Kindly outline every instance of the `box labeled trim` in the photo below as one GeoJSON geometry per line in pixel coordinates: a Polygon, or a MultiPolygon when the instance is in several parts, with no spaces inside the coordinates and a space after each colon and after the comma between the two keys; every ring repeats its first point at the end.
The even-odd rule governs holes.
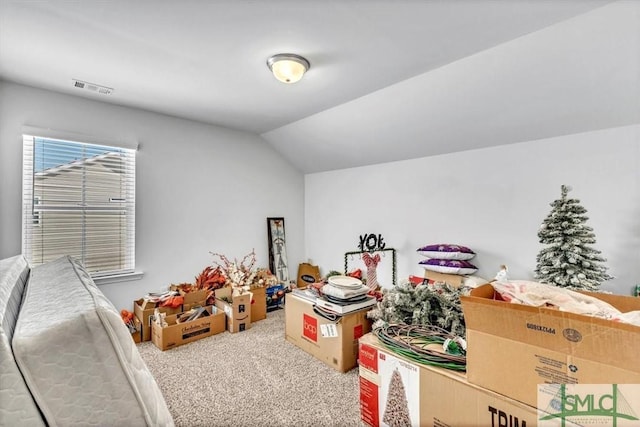
{"type": "Polygon", "coordinates": [[[475,426],[536,427],[538,418],[537,409],[468,382],[464,374],[440,368],[418,364],[383,347],[375,336],[370,333],[360,339],[360,354],[359,377],[361,419],[365,425],[373,427],[395,425],[435,426],[442,427],[475,426]]]}

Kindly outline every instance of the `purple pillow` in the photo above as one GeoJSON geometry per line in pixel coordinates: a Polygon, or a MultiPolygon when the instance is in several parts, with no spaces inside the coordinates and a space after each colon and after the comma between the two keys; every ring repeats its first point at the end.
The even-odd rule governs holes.
{"type": "Polygon", "coordinates": [[[465,246],[448,244],[435,244],[422,247],[416,251],[426,257],[439,259],[462,260],[468,260],[473,258],[476,254],[472,250],[465,246]]]}
{"type": "Polygon", "coordinates": [[[477,267],[465,260],[430,259],[419,261],[419,263],[424,269],[437,272],[449,274],[466,275],[475,273],[477,271],[477,267]]]}

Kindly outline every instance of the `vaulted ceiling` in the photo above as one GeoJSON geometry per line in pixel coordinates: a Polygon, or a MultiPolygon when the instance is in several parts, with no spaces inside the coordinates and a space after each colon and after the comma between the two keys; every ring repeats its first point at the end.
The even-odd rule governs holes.
{"type": "Polygon", "coordinates": [[[22,1],[0,0],[0,79],[256,133],[305,173],[351,167],[531,140],[640,122],[640,2],[629,0],[491,0],[359,1],[353,0],[195,1],[22,1]],[[299,84],[288,85],[276,81],[266,66],[268,56],[286,51],[308,58],[312,67],[299,84]],[[73,87],[74,78],[114,89],[108,96],[73,87]]]}

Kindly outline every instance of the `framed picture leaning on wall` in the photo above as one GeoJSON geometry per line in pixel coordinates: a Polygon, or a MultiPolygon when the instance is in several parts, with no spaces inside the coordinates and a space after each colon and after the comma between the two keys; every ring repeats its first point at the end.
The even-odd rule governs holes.
{"type": "Polygon", "coordinates": [[[269,252],[269,267],[271,271],[278,279],[282,283],[288,285],[289,281],[288,263],[285,242],[285,222],[283,217],[267,217],[269,252]]]}

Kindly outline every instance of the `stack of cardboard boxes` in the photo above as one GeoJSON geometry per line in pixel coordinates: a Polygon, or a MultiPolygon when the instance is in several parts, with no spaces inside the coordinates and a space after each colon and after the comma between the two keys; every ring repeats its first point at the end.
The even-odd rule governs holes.
{"type": "MultiPolygon", "coordinates": [[[[470,382],[508,396],[532,406],[538,406],[538,384],[640,384],[640,364],[637,359],[640,352],[640,327],[616,321],[582,315],[545,307],[536,307],[502,301],[489,283],[475,289],[467,296],[461,298],[467,329],[467,360],[468,378],[470,382]]],[[[640,299],[629,296],[583,292],[608,303],[622,312],[640,311],[640,299]]]]}
{"type": "Polygon", "coordinates": [[[140,324],[139,334],[131,334],[134,341],[139,342],[152,340],[158,348],[165,350],[222,332],[226,330],[232,333],[248,330],[252,323],[266,318],[266,293],[264,288],[257,288],[241,294],[228,287],[215,290],[215,305],[206,306],[209,290],[202,290],[187,292],[178,289],[184,300],[180,307],[159,307],[158,304],[143,298],[133,302],[135,318],[140,324]],[[205,309],[198,318],[187,321],[180,321],[189,317],[184,314],[200,307],[205,309]],[[153,321],[156,311],[165,315],[165,326],[153,321]]]}
{"type": "MultiPolygon", "coordinates": [[[[240,292],[229,287],[216,290],[216,305],[226,316],[226,330],[232,333],[241,332],[250,329],[252,318],[252,306],[251,302],[253,297],[253,292],[240,292]]],[[[265,309],[265,318],[266,316],[266,307],[265,309]]]]}
{"type": "MultiPolygon", "coordinates": [[[[461,297],[467,332],[467,374],[418,364],[385,348],[372,333],[360,339],[359,365],[361,418],[368,426],[393,425],[400,419],[413,425],[456,426],[469,425],[522,427],[568,425],[581,420],[591,425],[638,425],[640,421],[640,327],[628,324],[551,309],[509,303],[499,299],[489,283],[470,291],[470,295],[461,297]]],[[[640,298],[598,293],[590,295],[605,301],[623,312],[640,310],[640,298]]]]}
{"type": "Polygon", "coordinates": [[[187,293],[180,291],[183,298],[183,304],[178,307],[161,307],[156,303],[144,298],[137,300],[133,302],[134,314],[141,324],[140,341],[152,341],[159,349],[166,350],[181,345],[224,331],[224,322],[221,330],[218,325],[224,321],[224,315],[217,312],[215,308],[207,307],[207,313],[201,317],[188,322],[179,322],[180,316],[198,307],[206,307],[207,290],[201,290],[187,293]],[[153,320],[156,312],[165,314],[167,326],[163,328],[153,320]]]}
{"type": "Polygon", "coordinates": [[[361,419],[366,425],[374,427],[400,425],[449,427],[470,426],[532,427],[536,425],[536,412],[534,408],[470,383],[463,373],[416,363],[385,348],[373,334],[368,334],[360,340],[359,365],[359,375],[361,419]]]}

